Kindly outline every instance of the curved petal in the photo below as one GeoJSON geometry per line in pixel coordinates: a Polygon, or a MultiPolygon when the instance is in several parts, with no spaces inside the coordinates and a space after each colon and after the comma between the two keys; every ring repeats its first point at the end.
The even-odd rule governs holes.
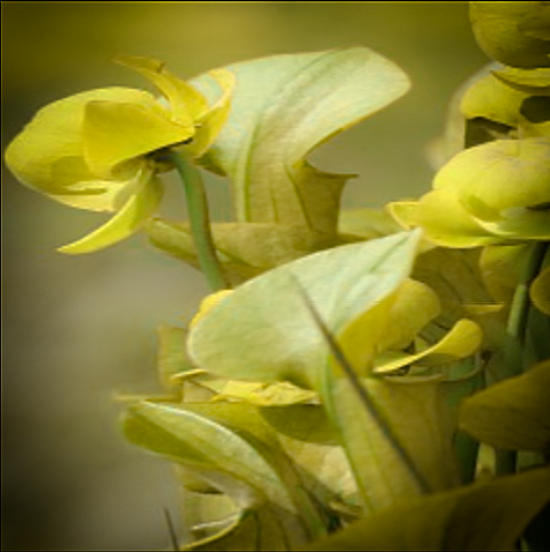
{"type": "Polygon", "coordinates": [[[165,69],[165,63],[151,58],[135,56],[118,56],[114,61],[137,72],[149,80],[169,102],[174,116],[174,120],[185,126],[192,125],[194,120],[204,115],[208,108],[207,102],[203,95],[191,85],[175,76],[165,69]]]}
{"type": "Polygon", "coordinates": [[[234,73],[224,69],[217,69],[208,73],[216,82],[222,90],[222,95],[202,117],[197,120],[197,131],[192,142],[187,146],[187,150],[195,157],[199,157],[206,152],[222,129],[228,118],[231,107],[231,100],[236,82],[236,77],[234,73]]]}
{"type": "Polygon", "coordinates": [[[469,356],[476,352],[482,344],[483,334],[477,323],[467,319],[462,319],[457,322],[444,338],[434,345],[416,354],[408,354],[398,351],[388,351],[378,356],[375,360],[375,372],[380,373],[392,372],[400,368],[422,360],[422,365],[431,366],[450,363],[469,356]]]}
{"type": "Polygon", "coordinates": [[[496,221],[484,221],[477,219],[478,223],[495,236],[495,241],[516,240],[550,240],[550,209],[541,210],[521,209],[521,208],[510,213],[496,221]]]}
{"type": "Polygon", "coordinates": [[[130,198],[120,211],[105,224],[81,239],[58,249],[61,252],[71,254],[79,254],[97,251],[119,242],[135,233],[145,221],[155,210],[162,196],[162,185],[158,179],[152,178],[144,184],[140,191],[130,198]]]}
{"type": "Polygon", "coordinates": [[[419,200],[414,217],[416,224],[423,228],[426,238],[439,245],[458,248],[476,247],[493,243],[498,240],[480,224],[479,220],[470,215],[463,205],[454,191],[445,189],[438,189],[425,195],[419,200]]]}
{"type": "Polygon", "coordinates": [[[471,196],[477,202],[497,211],[519,207],[529,207],[550,202],[550,140],[543,138],[529,138],[517,140],[497,140],[464,150],[451,159],[436,175],[433,184],[435,190],[454,190],[461,199],[468,200],[471,196]]]}
{"type": "Polygon", "coordinates": [[[517,127],[521,119],[520,110],[522,104],[529,94],[513,89],[505,84],[492,74],[488,74],[477,81],[466,91],[461,101],[460,108],[463,115],[469,119],[480,117],[494,121],[512,127],[517,127]]]}
{"type": "Polygon", "coordinates": [[[378,344],[378,350],[383,351],[391,349],[397,350],[406,348],[414,339],[416,335],[423,327],[440,314],[441,306],[437,294],[428,286],[420,282],[410,279],[406,279],[397,291],[396,299],[391,308],[389,315],[389,320],[386,330],[378,344]]]}
{"type": "Polygon", "coordinates": [[[41,109],[24,129],[8,146],[5,155],[7,165],[20,182],[41,192],[61,195],[74,193],[82,195],[82,187],[78,183],[97,179],[101,175],[92,173],[84,160],[82,128],[86,106],[92,101],[113,101],[147,105],[156,104],[152,95],[146,92],[127,88],[114,87],[80,93],[52,103],[41,109]]]}
{"type": "Polygon", "coordinates": [[[171,121],[167,113],[158,108],[130,103],[107,101],[94,101],[88,103],[85,110],[85,116],[82,129],[85,159],[93,171],[103,176],[108,176],[116,165],[122,162],[186,140],[192,137],[195,131],[193,124],[181,124],[171,121]]]}

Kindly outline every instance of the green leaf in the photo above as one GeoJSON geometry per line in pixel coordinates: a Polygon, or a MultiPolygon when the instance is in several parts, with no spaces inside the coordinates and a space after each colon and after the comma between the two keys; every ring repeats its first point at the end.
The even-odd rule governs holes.
{"type": "MultiPolygon", "coordinates": [[[[229,120],[216,141],[203,160],[207,167],[230,177],[232,181],[238,221],[301,225],[320,232],[335,233],[341,190],[349,176],[332,174],[317,170],[306,161],[306,156],[322,142],[386,106],[405,93],[410,85],[407,77],[395,64],[366,48],[355,47],[324,52],[275,56],[231,65],[226,68],[236,74],[237,82],[229,120]]],[[[208,97],[214,93],[211,79],[201,75],[195,82],[208,97]]]]}
{"type": "Polygon", "coordinates": [[[550,384],[550,361],[545,361],[520,376],[508,379],[483,390],[464,401],[459,412],[459,422],[462,429],[481,441],[495,447],[507,450],[533,450],[546,452],[550,451],[550,384]]]}
{"type": "MultiPolygon", "coordinates": [[[[332,333],[338,336],[345,333],[348,328],[375,305],[391,294],[406,277],[414,259],[420,234],[413,232],[398,234],[368,242],[347,245],[314,254],[277,268],[243,284],[212,309],[191,329],[188,346],[190,355],[197,365],[220,377],[264,382],[287,381],[315,389],[319,373],[328,358],[327,346],[304,302],[300,286],[305,290],[332,333]]],[[[373,333],[383,330],[378,327],[373,333]]]]}
{"type": "Polygon", "coordinates": [[[363,379],[361,383],[372,406],[368,409],[348,380],[333,370],[327,369],[325,373],[326,378],[321,394],[329,417],[337,430],[342,445],[346,451],[360,490],[365,510],[371,512],[387,507],[400,498],[415,496],[426,492],[446,489],[458,484],[458,468],[452,447],[452,430],[451,421],[437,381],[415,381],[412,377],[404,381],[397,377],[363,379]]]}
{"type": "Polygon", "coordinates": [[[550,499],[550,469],[542,468],[517,475],[499,478],[489,482],[462,487],[456,490],[404,502],[356,522],[341,532],[313,543],[301,550],[308,551],[400,551],[404,552],[423,551],[451,551],[458,550],[466,552],[517,550],[517,542],[529,524],[550,499]]]}
{"type": "Polygon", "coordinates": [[[182,465],[219,490],[231,497],[244,519],[249,515],[264,520],[266,533],[274,532],[273,541],[286,544],[277,549],[285,550],[304,543],[325,532],[324,522],[306,490],[298,474],[287,456],[280,447],[276,437],[254,407],[242,404],[204,404],[166,405],[143,402],[132,406],[125,416],[123,428],[128,439],[133,442],[182,465]]]}
{"type": "Polygon", "coordinates": [[[486,339],[484,347],[501,346],[498,336],[505,322],[501,314],[501,305],[497,304],[494,297],[488,293],[479,265],[481,251],[477,249],[452,249],[439,247],[422,253],[417,257],[412,275],[416,279],[428,285],[436,292],[441,304],[441,314],[420,333],[423,338],[432,343],[438,340],[462,318],[471,318],[482,327],[486,339]]]}
{"type": "MultiPolygon", "coordinates": [[[[318,251],[341,245],[345,240],[337,235],[311,231],[302,226],[261,223],[213,223],[211,227],[218,254],[223,265],[238,283],[244,280],[280,265],[318,251]]],[[[159,218],[150,220],[145,228],[147,234],[152,244],[171,255],[197,266],[195,247],[187,224],[174,223],[159,218]]]]}
{"type": "Polygon", "coordinates": [[[340,233],[346,235],[353,235],[367,239],[373,239],[381,237],[401,231],[402,229],[394,220],[389,213],[382,209],[370,209],[366,208],[364,209],[344,210],[340,211],[339,224],[338,228],[340,233]]]}

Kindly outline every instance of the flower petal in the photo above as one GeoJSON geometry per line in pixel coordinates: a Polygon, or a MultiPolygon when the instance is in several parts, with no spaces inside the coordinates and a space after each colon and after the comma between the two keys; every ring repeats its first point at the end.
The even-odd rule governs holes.
{"type": "Polygon", "coordinates": [[[231,107],[231,100],[236,81],[236,76],[230,71],[223,69],[217,69],[208,73],[216,82],[222,90],[222,95],[202,117],[197,120],[197,131],[192,142],[187,146],[187,150],[195,157],[199,157],[206,152],[222,129],[228,118],[231,107]]]}
{"type": "MultiPolygon", "coordinates": [[[[26,185],[44,193],[62,195],[75,193],[82,196],[83,186],[79,182],[99,179],[100,175],[92,173],[86,163],[83,156],[82,124],[86,107],[90,101],[117,101],[144,105],[157,104],[149,93],[133,89],[113,87],[95,90],[74,95],[52,103],[41,109],[24,129],[11,143],[5,153],[6,163],[17,179],[26,185]]],[[[97,189],[90,193],[97,193],[97,189]]]]}
{"type": "Polygon", "coordinates": [[[463,201],[472,197],[479,203],[497,211],[512,208],[534,206],[550,202],[550,140],[543,138],[529,138],[518,140],[498,140],[467,149],[453,157],[436,175],[433,184],[435,190],[454,190],[463,201]]]}
{"type": "Polygon", "coordinates": [[[492,243],[498,240],[485,229],[475,217],[471,216],[460,201],[456,193],[451,190],[439,189],[425,195],[419,200],[414,217],[415,223],[423,228],[426,238],[439,245],[458,248],[475,247],[492,243]]]}
{"type": "Polygon", "coordinates": [[[170,120],[168,113],[162,110],[161,106],[154,108],[133,103],[127,103],[107,101],[95,101],[87,103],[83,127],[84,154],[87,162],[93,171],[103,176],[108,176],[116,165],[122,162],[186,140],[192,137],[194,133],[194,128],[192,124],[179,124],[170,120]]]}
{"type": "Polygon", "coordinates": [[[140,191],[130,198],[120,211],[105,224],[91,233],[77,241],[62,247],[58,251],[70,254],[79,254],[97,251],[119,242],[135,233],[156,208],[162,196],[162,187],[160,181],[153,177],[143,185],[140,191]]]}
{"type": "Polygon", "coordinates": [[[378,345],[378,350],[382,351],[390,349],[404,349],[412,342],[416,335],[423,327],[440,314],[441,306],[437,294],[428,286],[412,279],[406,279],[397,291],[397,297],[390,310],[390,319],[385,331],[378,345]]]}
{"type": "Polygon", "coordinates": [[[434,345],[416,354],[408,354],[397,351],[388,351],[378,356],[375,360],[375,372],[382,373],[394,371],[400,368],[422,360],[422,365],[431,366],[450,363],[469,356],[476,352],[481,345],[483,337],[481,329],[474,321],[463,319],[457,322],[444,338],[434,345]]]}
{"type": "Polygon", "coordinates": [[[166,70],[164,63],[151,58],[136,56],[118,56],[114,61],[137,72],[149,80],[169,102],[174,116],[174,120],[184,125],[192,125],[194,120],[204,115],[208,108],[207,101],[199,91],[189,84],[166,70]]]}

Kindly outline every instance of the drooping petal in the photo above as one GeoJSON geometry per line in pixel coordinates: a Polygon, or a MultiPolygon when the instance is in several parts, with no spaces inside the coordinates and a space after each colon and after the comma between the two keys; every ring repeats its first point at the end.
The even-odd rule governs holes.
{"type": "Polygon", "coordinates": [[[222,129],[228,118],[231,107],[231,100],[236,81],[234,73],[224,69],[218,69],[207,73],[212,77],[222,90],[222,95],[204,115],[197,119],[197,131],[191,143],[187,146],[187,150],[195,157],[199,157],[206,152],[222,129]]]}
{"type": "Polygon", "coordinates": [[[169,102],[173,113],[174,120],[184,125],[192,125],[193,121],[203,116],[208,109],[208,103],[201,93],[192,86],[169,72],[165,67],[164,63],[151,58],[135,56],[118,56],[114,61],[137,72],[149,80],[169,102]]]}
{"type": "Polygon", "coordinates": [[[457,322],[444,338],[434,345],[418,353],[409,354],[398,351],[387,351],[375,358],[375,372],[382,373],[390,372],[419,361],[426,366],[431,366],[450,363],[472,355],[481,346],[483,335],[480,327],[474,321],[463,319],[457,322]]]}
{"type": "MultiPolygon", "coordinates": [[[[115,87],[95,90],[74,95],[52,103],[41,109],[24,129],[8,146],[5,156],[7,165],[20,182],[44,193],[62,195],[76,194],[82,195],[84,186],[79,183],[98,179],[101,175],[91,173],[83,157],[82,125],[87,104],[92,101],[103,101],[122,102],[143,105],[156,104],[154,98],[147,92],[126,88],[115,87]]],[[[94,184],[92,193],[97,194],[98,190],[94,184]]]]}
{"type": "Polygon", "coordinates": [[[155,210],[162,196],[162,187],[160,181],[154,177],[144,183],[140,190],[128,200],[118,213],[105,224],[79,240],[57,249],[61,252],[71,254],[79,254],[97,251],[119,242],[135,233],[145,221],[155,210]]]}
{"type": "Polygon", "coordinates": [[[93,171],[101,175],[108,176],[117,164],[171,145],[186,141],[194,135],[194,128],[192,124],[180,124],[170,120],[169,115],[160,107],[145,106],[132,103],[105,101],[94,101],[87,104],[82,128],[85,159],[93,171]]]}

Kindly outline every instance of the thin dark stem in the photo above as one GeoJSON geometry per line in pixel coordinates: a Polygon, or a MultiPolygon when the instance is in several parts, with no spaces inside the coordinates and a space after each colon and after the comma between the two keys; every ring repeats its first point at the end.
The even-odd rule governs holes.
{"type": "MultiPolygon", "coordinates": [[[[520,375],[523,370],[523,354],[517,355],[518,344],[523,353],[526,339],[530,306],[529,289],[533,281],[540,272],[548,247],[548,242],[539,242],[534,244],[533,248],[515,291],[508,320],[507,332],[510,343],[505,352],[504,367],[506,371],[504,378],[520,375]]],[[[497,475],[515,474],[517,461],[517,451],[495,449],[495,471],[497,475]]]]}
{"type": "Polygon", "coordinates": [[[207,200],[204,184],[200,173],[191,161],[184,154],[171,152],[170,158],[179,174],[184,186],[188,210],[188,217],[192,235],[195,245],[200,266],[212,290],[216,291],[231,287],[225,276],[217,255],[211,232],[207,200]]]}

